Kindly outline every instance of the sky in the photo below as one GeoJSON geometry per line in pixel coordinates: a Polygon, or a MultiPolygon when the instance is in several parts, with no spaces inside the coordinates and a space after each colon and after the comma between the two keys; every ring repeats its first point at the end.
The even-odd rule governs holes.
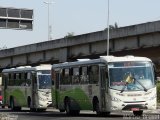
{"type": "MultiPolygon", "coordinates": [[[[6,48],[11,48],[36,43],[43,42],[48,40],[48,6],[43,1],[52,1],[52,4],[50,4],[50,26],[52,26],[52,31],[51,35],[53,40],[63,38],[69,33],[74,33],[74,35],[79,35],[103,30],[107,28],[108,6],[108,0],[0,0],[0,7],[7,7],[24,8],[33,9],[34,11],[33,31],[22,30],[4,29],[0,29],[0,49],[6,48]]],[[[110,0],[110,7],[109,24],[113,26],[116,22],[119,27],[128,26],[138,24],[155,21],[160,20],[160,15],[159,13],[160,9],[159,4],[160,6],[160,0],[110,0]]]]}

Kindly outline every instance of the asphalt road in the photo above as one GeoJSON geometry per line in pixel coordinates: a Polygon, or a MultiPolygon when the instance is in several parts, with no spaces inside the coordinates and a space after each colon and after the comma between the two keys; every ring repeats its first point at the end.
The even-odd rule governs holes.
{"type": "Polygon", "coordinates": [[[142,117],[138,117],[134,116],[133,115],[131,112],[127,112],[111,113],[111,115],[107,116],[98,116],[94,113],[89,111],[83,111],[77,116],[69,116],[64,113],[60,113],[59,111],[52,109],[50,109],[45,112],[31,112],[27,109],[23,109],[23,110],[18,112],[14,112],[9,109],[0,109],[0,120],[160,120],[160,113],[145,113],[142,117]]]}

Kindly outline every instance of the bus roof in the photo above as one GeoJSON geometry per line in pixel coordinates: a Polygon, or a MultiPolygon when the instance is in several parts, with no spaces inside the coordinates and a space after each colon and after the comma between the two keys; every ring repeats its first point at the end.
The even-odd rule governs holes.
{"type": "Polygon", "coordinates": [[[51,65],[42,65],[34,67],[27,66],[23,66],[15,68],[7,69],[5,69],[2,71],[3,73],[8,72],[13,72],[26,71],[32,71],[45,70],[51,70],[51,65]]]}
{"type": "Polygon", "coordinates": [[[108,62],[116,62],[129,61],[152,61],[148,58],[146,57],[142,57],[136,56],[129,55],[121,57],[111,56],[100,56],[100,58],[106,60],[108,62]]]}
{"type": "Polygon", "coordinates": [[[58,64],[53,64],[53,66],[51,67],[55,68],[62,67],[75,66],[80,65],[93,64],[100,63],[104,63],[105,61],[101,59],[94,59],[92,60],[85,60],[73,62],[66,62],[58,64]]]}
{"type": "Polygon", "coordinates": [[[54,68],[63,67],[74,66],[81,65],[92,64],[103,63],[116,62],[131,61],[151,61],[149,58],[143,57],[127,56],[122,57],[108,56],[100,56],[100,58],[98,59],[90,59],[92,60],[88,59],[80,59],[79,61],[73,62],[66,62],[58,64],[53,64],[52,68],[53,67],[54,68]]]}

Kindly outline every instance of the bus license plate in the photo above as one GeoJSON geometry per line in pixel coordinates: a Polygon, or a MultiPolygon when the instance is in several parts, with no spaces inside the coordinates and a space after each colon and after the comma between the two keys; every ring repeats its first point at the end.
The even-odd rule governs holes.
{"type": "Polygon", "coordinates": [[[131,108],[131,111],[139,111],[139,108],[131,108]]]}

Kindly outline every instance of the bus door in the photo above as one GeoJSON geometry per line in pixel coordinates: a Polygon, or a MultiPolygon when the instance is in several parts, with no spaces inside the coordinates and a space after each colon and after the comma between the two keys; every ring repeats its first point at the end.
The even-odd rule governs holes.
{"type": "Polygon", "coordinates": [[[104,111],[106,110],[106,81],[107,83],[106,79],[106,75],[107,77],[106,72],[106,67],[104,66],[100,66],[100,100],[101,98],[100,102],[101,110],[104,111]]]}
{"type": "Polygon", "coordinates": [[[60,72],[59,71],[55,73],[56,78],[55,81],[55,98],[56,108],[58,108],[58,104],[60,103],[58,103],[59,97],[59,93],[58,95],[59,91],[60,79],[60,72]]]}
{"type": "Polygon", "coordinates": [[[32,78],[31,82],[32,86],[31,90],[32,88],[31,92],[32,96],[31,102],[32,104],[32,108],[35,108],[36,106],[37,92],[37,79],[36,72],[33,72],[32,73],[31,72],[32,78]]]}

